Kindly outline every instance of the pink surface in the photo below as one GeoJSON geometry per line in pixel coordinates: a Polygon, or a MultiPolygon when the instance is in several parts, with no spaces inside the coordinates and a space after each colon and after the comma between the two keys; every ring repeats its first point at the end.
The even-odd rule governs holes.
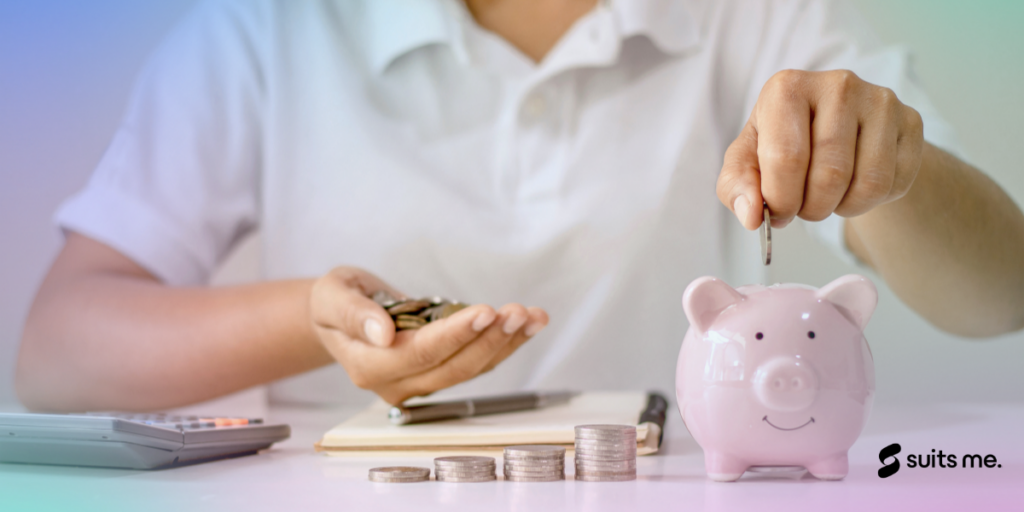
{"type": "Polygon", "coordinates": [[[736,290],[716,278],[706,277],[693,281],[684,294],[683,307],[691,325],[682,345],[677,368],[677,399],[683,420],[696,441],[704,448],[707,476],[716,481],[735,481],[749,468],[759,466],[802,466],[819,479],[834,480],[844,478],[849,471],[847,453],[863,429],[874,397],[874,365],[862,331],[878,302],[875,287],[867,278],[849,274],[818,290],[800,285],[748,286],[736,290]]]}

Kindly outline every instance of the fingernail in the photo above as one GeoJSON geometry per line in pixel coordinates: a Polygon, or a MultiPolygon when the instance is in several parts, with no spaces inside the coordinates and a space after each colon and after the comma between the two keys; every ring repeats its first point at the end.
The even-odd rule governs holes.
{"type": "Polygon", "coordinates": [[[546,326],[538,321],[527,326],[524,332],[525,336],[531,337],[535,335],[543,329],[546,326]]]}
{"type": "Polygon", "coordinates": [[[506,321],[503,327],[503,332],[507,334],[511,334],[515,332],[521,328],[525,323],[527,319],[526,315],[518,316],[520,315],[513,315],[506,321]]]}
{"type": "Polygon", "coordinates": [[[383,329],[380,323],[371,317],[364,322],[364,332],[368,341],[377,346],[384,346],[383,333],[383,329]]]}
{"type": "Polygon", "coordinates": [[[494,322],[496,315],[493,310],[488,309],[478,315],[472,324],[472,328],[475,332],[479,332],[490,326],[494,322]]]}
{"type": "Polygon", "coordinates": [[[750,206],[750,202],[744,195],[740,195],[735,199],[733,207],[736,215],[740,220],[741,224],[745,226],[745,222],[748,217],[750,206]]]}

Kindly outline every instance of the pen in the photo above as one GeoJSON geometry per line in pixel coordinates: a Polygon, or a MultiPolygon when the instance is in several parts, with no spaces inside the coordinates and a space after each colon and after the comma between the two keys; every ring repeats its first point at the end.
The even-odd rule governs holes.
{"type": "Polygon", "coordinates": [[[527,410],[566,403],[579,393],[573,392],[562,391],[558,392],[533,392],[512,394],[499,396],[448,401],[422,404],[410,406],[393,406],[388,413],[392,424],[401,425],[492,414],[527,410]]]}

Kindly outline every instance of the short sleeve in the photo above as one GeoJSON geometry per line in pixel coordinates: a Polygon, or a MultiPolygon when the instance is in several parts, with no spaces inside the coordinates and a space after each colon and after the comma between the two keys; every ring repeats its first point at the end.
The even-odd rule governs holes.
{"type": "Polygon", "coordinates": [[[84,189],[62,203],[54,220],[61,229],[77,232],[112,246],[170,285],[202,285],[235,243],[256,227],[259,216],[260,137],[264,88],[260,61],[259,32],[264,24],[258,2],[207,1],[191,12],[151,56],[138,79],[122,122],[108,149],[84,189]]]}
{"type": "MultiPolygon", "coordinates": [[[[789,2],[776,2],[767,31],[769,35],[747,101],[751,110],[762,86],[776,72],[786,69],[797,69],[815,71],[849,69],[867,82],[892,89],[903,103],[917,110],[922,116],[925,140],[964,160],[968,160],[953,129],[940,115],[927,96],[913,70],[911,55],[905,47],[882,45],[867,22],[847,0],[803,0],[789,2]]],[[[843,218],[833,215],[822,222],[803,222],[811,235],[829,247],[844,261],[857,264],[857,259],[845,245],[843,218]]]]}

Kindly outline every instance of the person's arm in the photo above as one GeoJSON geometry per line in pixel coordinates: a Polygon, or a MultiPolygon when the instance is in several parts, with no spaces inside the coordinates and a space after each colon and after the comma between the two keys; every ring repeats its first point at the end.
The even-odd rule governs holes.
{"type": "Polygon", "coordinates": [[[795,216],[817,222],[834,213],[846,217],[847,245],[866,263],[876,269],[904,301],[936,326],[963,336],[990,336],[1024,328],[1024,216],[1010,198],[983,174],[924,141],[920,114],[900,102],[891,90],[865,82],[849,71],[810,72],[789,70],[776,74],[765,85],[742,133],[729,147],[718,182],[718,196],[748,230],[760,226],[762,200],[773,214],[772,227],[785,227],[795,216]]]}
{"type": "Polygon", "coordinates": [[[850,251],[880,274],[900,298],[936,326],[952,333],[970,337],[992,336],[1024,328],[1024,215],[1000,187],[979,171],[940,149],[926,143],[923,152],[920,171],[906,195],[846,221],[845,238],[850,251]]]}
{"type": "Polygon", "coordinates": [[[197,402],[329,364],[338,359],[358,386],[372,390],[393,403],[462,382],[495,366],[548,322],[542,310],[511,304],[496,312],[487,305],[472,306],[447,319],[417,330],[395,333],[390,317],[367,296],[377,290],[390,288],[371,275],[356,269],[339,268],[317,280],[296,280],[223,288],[174,288],[163,285],[148,272],[112,248],[72,232],[39,291],[24,329],[17,367],[16,386],[19,397],[30,409],[52,411],[117,410],[157,410],[197,402]]]}

